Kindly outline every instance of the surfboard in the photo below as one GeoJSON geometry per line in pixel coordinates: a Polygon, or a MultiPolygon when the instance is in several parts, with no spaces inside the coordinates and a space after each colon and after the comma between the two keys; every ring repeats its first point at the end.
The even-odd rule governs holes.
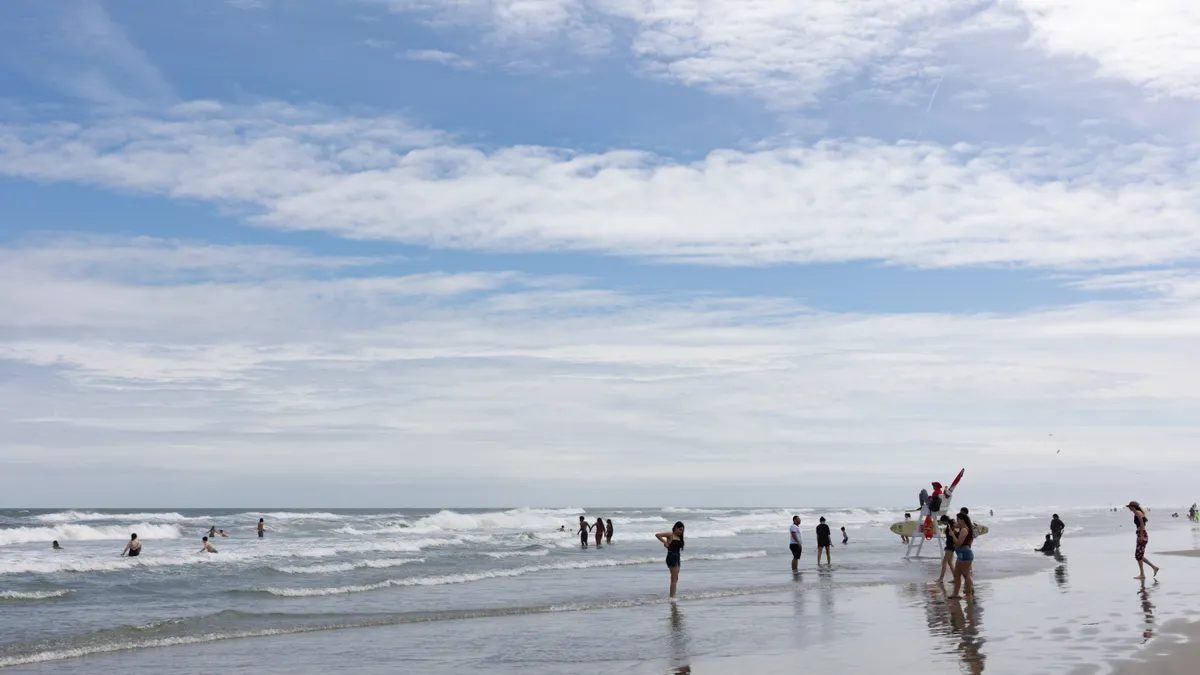
{"type": "Polygon", "coordinates": [[[988,533],[989,529],[986,525],[976,523],[974,525],[974,529],[976,536],[980,536],[984,535],[988,533]]]}
{"type": "Polygon", "coordinates": [[[890,526],[890,530],[895,534],[902,536],[913,536],[917,529],[917,520],[908,520],[895,523],[890,526]]]}

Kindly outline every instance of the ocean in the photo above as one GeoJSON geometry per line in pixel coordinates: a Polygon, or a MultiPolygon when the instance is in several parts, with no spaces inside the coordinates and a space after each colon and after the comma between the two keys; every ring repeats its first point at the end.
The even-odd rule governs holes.
{"type": "MultiPolygon", "coordinates": [[[[936,561],[905,561],[899,540],[887,527],[902,517],[903,508],[609,508],[454,510],[0,510],[0,667],[16,672],[212,673],[213,663],[265,672],[395,672],[399,664],[424,673],[498,672],[547,673],[672,672],[683,667],[728,672],[712,665],[724,659],[759,659],[796,650],[860,672],[888,672],[895,659],[871,665],[880,653],[845,646],[855,634],[875,645],[907,641],[906,624],[919,626],[911,640],[930,641],[929,582],[936,574],[936,561]],[[652,535],[679,520],[688,526],[677,603],[668,603],[664,550],[652,535]],[[612,519],[616,531],[611,545],[580,547],[577,516],[612,519]],[[813,529],[823,515],[836,533],[832,567],[817,569],[813,529]],[[802,516],[806,547],[799,575],[791,574],[787,532],[793,513],[802,516]],[[118,556],[133,531],[144,543],[143,555],[133,559],[118,556]],[[201,538],[212,526],[229,533],[212,541],[220,552],[201,555],[201,538]],[[923,616],[884,619],[915,602],[923,616]],[[253,531],[260,516],[269,530],[261,540],[253,531]],[[850,542],[842,546],[839,528],[846,527],[850,542]]],[[[1037,553],[1053,508],[971,508],[977,521],[991,528],[976,544],[980,599],[997,616],[1041,594],[1049,602],[1075,588],[1104,623],[1107,574],[1126,583],[1135,570],[1129,551],[1132,526],[1128,512],[1107,507],[1058,509],[1068,527],[1060,561],[1037,553]],[[1053,583],[1025,593],[1021,587],[1045,578],[1053,583]]],[[[1175,537],[1188,549],[1200,542],[1190,524],[1157,508],[1151,515],[1155,537],[1175,537]]],[[[962,670],[961,650],[933,650],[919,659],[928,673],[940,663],[962,670]]],[[[1023,619],[1034,632],[1056,629],[1035,612],[1023,619]]],[[[1006,637],[992,637],[993,660],[1005,658],[1006,637]]],[[[1086,663],[1078,658],[1063,662],[1063,673],[1086,663]]],[[[1178,617],[1187,616],[1189,602],[1180,595],[1178,617]]],[[[1070,621],[1087,624],[1087,608],[1070,621]]],[[[1174,616],[1164,605],[1158,619],[1174,616]]]]}

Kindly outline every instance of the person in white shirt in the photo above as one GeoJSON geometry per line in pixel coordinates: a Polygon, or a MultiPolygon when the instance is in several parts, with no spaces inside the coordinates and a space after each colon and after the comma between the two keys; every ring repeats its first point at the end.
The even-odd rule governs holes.
{"type": "Polygon", "coordinates": [[[801,520],[799,516],[793,516],[792,523],[790,530],[790,543],[789,547],[793,557],[791,565],[793,571],[798,571],[798,562],[801,557],[802,551],[802,546],[800,536],[801,531],[800,526],[801,520]]]}

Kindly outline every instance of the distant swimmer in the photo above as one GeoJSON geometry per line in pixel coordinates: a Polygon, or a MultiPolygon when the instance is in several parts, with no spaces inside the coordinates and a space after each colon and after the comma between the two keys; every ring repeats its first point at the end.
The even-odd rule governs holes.
{"type": "Polygon", "coordinates": [[[218,550],[209,542],[209,538],[206,536],[202,538],[203,543],[203,547],[198,553],[218,553],[218,550]]]}
{"type": "Polygon", "coordinates": [[[257,525],[257,534],[259,538],[264,538],[265,528],[264,519],[260,518],[257,525]]]}
{"type": "Polygon", "coordinates": [[[1052,534],[1047,534],[1044,542],[1041,548],[1035,550],[1045,554],[1052,554],[1056,551],[1057,547],[1052,537],[1052,534]]]}
{"type": "Polygon", "coordinates": [[[820,565],[821,553],[824,552],[826,556],[826,562],[831,565],[831,551],[832,543],[830,527],[826,524],[824,516],[819,519],[819,524],[816,528],[818,565],[820,565]]]}
{"type": "Polygon", "coordinates": [[[217,536],[217,530],[215,526],[211,526],[207,534],[208,537],[213,537],[217,536]]]}
{"type": "Polygon", "coordinates": [[[138,534],[132,533],[130,541],[122,552],[121,556],[135,557],[141,554],[142,548],[142,544],[138,539],[138,534]]]}
{"type": "Polygon", "coordinates": [[[595,542],[597,547],[601,546],[606,532],[606,527],[603,518],[598,518],[594,526],[595,536],[595,542]]]}
{"type": "Polygon", "coordinates": [[[613,528],[613,524],[611,519],[606,519],[605,540],[607,544],[611,544],[612,537],[614,532],[613,528]]]}
{"type": "Polygon", "coordinates": [[[994,510],[989,509],[989,516],[994,516],[994,510]]]}
{"type": "Polygon", "coordinates": [[[843,536],[842,543],[843,541],[843,545],[847,545],[848,543],[848,534],[845,527],[843,525],[841,528],[841,532],[843,536]]]}
{"type": "Polygon", "coordinates": [[[565,525],[561,525],[559,529],[559,532],[564,532],[565,534],[565,525]]]}
{"type": "Polygon", "coordinates": [[[63,550],[58,541],[54,540],[52,543],[52,549],[55,550],[63,550]]]}
{"type": "Polygon", "coordinates": [[[1138,563],[1140,573],[1137,579],[1144,579],[1144,565],[1149,565],[1154,571],[1155,578],[1160,569],[1145,557],[1145,550],[1148,543],[1148,533],[1146,529],[1147,517],[1145,512],[1137,501],[1132,501],[1126,506],[1134,515],[1134,521],[1137,532],[1136,536],[1135,559],[1138,563]]]}
{"type": "Polygon", "coordinates": [[[584,516],[580,515],[579,518],[579,529],[576,534],[580,534],[582,548],[588,548],[589,539],[589,535],[591,527],[587,522],[584,516]]]}
{"type": "Polygon", "coordinates": [[[802,555],[802,546],[800,525],[802,521],[799,516],[793,516],[792,520],[792,524],[789,529],[789,548],[792,554],[792,561],[791,566],[793,571],[798,571],[798,562],[802,555]]]}
{"type": "Polygon", "coordinates": [[[667,550],[666,563],[670,573],[670,598],[675,598],[681,562],[681,552],[684,547],[684,537],[685,527],[682,522],[676,522],[670,532],[657,533],[655,537],[662,543],[667,550]]]}
{"type": "MultiPolygon", "coordinates": [[[[903,544],[907,544],[910,543],[910,537],[907,535],[901,534],[901,539],[903,544]]],[[[911,521],[911,513],[905,513],[904,518],[906,523],[911,521]]]]}
{"type": "Polygon", "coordinates": [[[221,537],[228,537],[229,535],[223,530],[219,530],[218,532],[221,537]]]}

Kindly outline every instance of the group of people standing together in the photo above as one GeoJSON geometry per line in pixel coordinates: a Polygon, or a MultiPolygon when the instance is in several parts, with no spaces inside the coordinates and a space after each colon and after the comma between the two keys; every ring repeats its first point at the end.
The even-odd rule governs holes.
{"type": "MultiPolygon", "coordinates": [[[[815,529],[817,544],[817,565],[821,565],[821,556],[824,552],[826,564],[831,564],[832,533],[824,517],[820,517],[818,525],[815,529]]],[[[789,548],[792,554],[792,570],[796,572],[803,550],[800,525],[802,521],[799,516],[793,516],[791,526],[789,530],[789,548]]],[[[849,538],[844,526],[841,530],[843,546],[848,544],[849,538]]]]}
{"type": "Polygon", "coordinates": [[[585,517],[581,515],[579,518],[579,530],[575,533],[580,535],[582,547],[586,549],[589,544],[589,533],[594,533],[595,545],[598,547],[605,543],[611,544],[612,537],[614,532],[612,520],[608,519],[598,518],[594,524],[589,524],[585,517]]]}

